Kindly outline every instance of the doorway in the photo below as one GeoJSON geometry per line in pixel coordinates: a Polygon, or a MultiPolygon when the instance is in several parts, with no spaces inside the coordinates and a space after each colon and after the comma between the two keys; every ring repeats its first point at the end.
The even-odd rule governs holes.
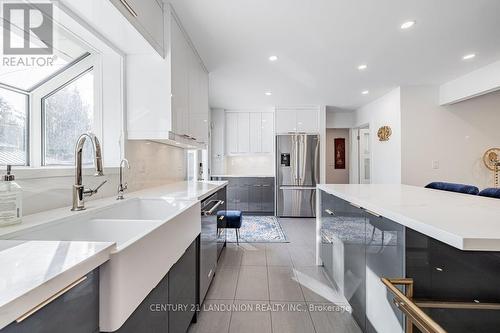
{"type": "Polygon", "coordinates": [[[326,183],[331,184],[349,184],[349,157],[350,137],[348,128],[342,129],[326,129],[326,183]]]}
{"type": "Polygon", "coordinates": [[[371,184],[371,134],[368,126],[358,128],[354,128],[350,130],[350,136],[352,144],[350,152],[351,162],[350,175],[351,173],[350,183],[357,184],[371,184]]]}

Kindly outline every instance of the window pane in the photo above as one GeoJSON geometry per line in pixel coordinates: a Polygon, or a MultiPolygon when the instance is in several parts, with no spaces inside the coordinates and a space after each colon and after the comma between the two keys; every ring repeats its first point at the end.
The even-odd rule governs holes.
{"type": "MultiPolygon", "coordinates": [[[[93,124],[94,103],[93,94],[93,72],[89,71],[53,94],[43,99],[42,103],[44,110],[44,165],[74,165],[74,149],[76,141],[81,134],[92,130],[93,124]]],[[[86,147],[84,147],[84,163],[92,163],[92,149],[89,142],[86,142],[86,147]]]]}
{"type": "Polygon", "coordinates": [[[0,88],[0,165],[4,165],[8,164],[15,165],[27,165],[27,128],[28,100],[26,95],[0,88]]]}

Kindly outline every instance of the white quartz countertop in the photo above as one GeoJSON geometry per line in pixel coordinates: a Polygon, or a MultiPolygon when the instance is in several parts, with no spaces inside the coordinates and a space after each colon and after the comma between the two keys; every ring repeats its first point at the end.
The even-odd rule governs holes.
{"type": "Polygon", "coordinates": [[[0,330],[39,304],[99,266],[109,259],[109,254],[113,247],[114,243],[98,242],[50,241],[26,241],[0,240],[0,330]]]}
{"type": "MultiPolygon", "coordinates": [[[[86,211],[78,212],[71,212],[69,207],[60,208],[26,216],[21,224],[0,228],[0,249],[0,329],[7,325],[26,312],[108,260],[111,253],[115,250],[116,244],[111,242],[72,241],[25,241],[9,240],[33,228],[43,228],[44,223],[48,225],[55,220],[71,216],[78,216],[117,202],[115,197],[86,201],[86,211]]],[[[195,201],[202,200],[227,185],[227,181],[207,181],[193,182],[183,181],[138,191],[125,193],[125,198],[167,198],[173,200],[186,200],[195,201]]]]}
{"type": "Polygon", "coordinates": [[[407,227],[452,246],[462,250],[489,251],[500,251],[500,200],[496,199],[450,192],[428,189],[420,187],[405,185],[352,184],[319,184],[319,189],[376,213],[407,227]]]}

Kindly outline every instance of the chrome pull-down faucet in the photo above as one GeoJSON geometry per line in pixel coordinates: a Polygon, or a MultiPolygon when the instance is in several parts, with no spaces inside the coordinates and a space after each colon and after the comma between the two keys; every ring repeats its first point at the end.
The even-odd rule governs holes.
{"type": "Polygon", "coordinates": [[[124,198],[124,191],[127,190],[128,186],[128,184],[123,182],[123,171],[124,167],[127,167],[127,169],[130,169],[130,167],[129,163],[127,159],[122,159],[120,163],[119,178],[118,193],[117,200],[123,200],[124,198]]]}
{"type": "Polygon", "coordinates": [[[96,189],[86,189],[82,183],[82,162],[83,158],[82,153],[84,144],[87,138],[91,141],[94,153],[94,162],[96,171],[95,176],[103,176],[102,152],[100,143],[95,134],[89,132],[81,135],[78,139],[75,148],[75,183],[73,186],[73,200],[72,211],[76,211],[85,210],[84,199],[86,197],[96,194],[98,191],[107,181],[102,182],[96,189]]]}

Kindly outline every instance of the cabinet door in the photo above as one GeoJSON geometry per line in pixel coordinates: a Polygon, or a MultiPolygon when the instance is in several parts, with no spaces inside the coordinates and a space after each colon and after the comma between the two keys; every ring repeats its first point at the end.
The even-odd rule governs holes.
{"type": "Polygon", "coordinates": [[[250,114],[247,112],[243,112],[241,113],[237,113],[238,121],[238,153],[248,153],[250,150],[250,114]]]}
{"type": "Polygon", "coordinates": [[[270,112],[266,112],[261,114],[261,153],[272,153],[274,150],[274,114],[270,112]]]}
{"type": "Polygon", "coordinates": [[[171,81],[172,87],[172,104],[173,132],[180,135],[187,134],[188,130],[189,102],[189,70],[190,50],[182,32],[175,19],[172,19],[171,30],[171,48],[172,66],[171,64],[172,77],[171,81]]]}
{"type": "Polygon", "coordinates": [[[81,282],[24,320],[18,323],[14,322],[0,330],[1,333],[65,333],[69,332],[80,333],[91,333],[98,332],[99,324],[99,270],[96,269],[86,275],[86,279],[81,282]]]}
{"type": "Polygon", "coordinates": [[[364,211],[360,208],[353,206],[349,203],[343,200],[336,198],[339,202],[341,217],[343,221],[342,234],[342,240],[344,251],[344,288],[343,292],[353,310],[352,314],[354,318],[363,331],[365,331],[366,323],[366,250],[365,246],[366,234],[366,219],[364,211]]]}
{"type": "Polygon", "coordinates": [[[247,212],[249,209],[249,190],[250,186],[247,184],[243,183],[238,186],[237,193],[237,198],[238,196],[237,202],[237,206],[236,204],[237,209],[243,212],[247,212]]]}
{"type": "Polygon", "coordinates": [[[158,305],[163,305],[168,303],[168,273],[160,282],[146,297],[126,321],[115,333],[126,333],[149,332],[166,332],[168,328],[168,311],[151,311],[158,305]]]}
{"type": "Polygon", "coordinates": [[[189,247],[177,263],[173,265],[168,274],[168,290],[169,304],[174,307],[169,313],[168,328],[169,333],[186,333],[195,313],[197,293],[197,239],[189,247]]]}
{"type": "Polygon", "coordinates": [[[249,131],[250,143],[250,152],[254,153],[258,153],[262,152],[262,124],[261,113],[255,112],[249,113],[249,123],[250,127],[249,131]]]}
{"type": "Polygon", "coordinates": [[[276,110],[276,133],[280,134],[284,133],[293,132],[297,131],[296,120],[296,111],[292,110],[276,110]]]}
{"type": "Polygon", "coordinates": [[[297,123],[296,127],[298,132],[316,133],[319,132],[319,110],[302,110],[296,112],[297,123]]]}
{"type": "Polygon", "coordinates": [[[238,153],[238,136],[239,138],[238,129],[238,113],[226,113],[226,148],[228,154],[234,154],[238,153]]]}
{"type": "Polygon", "coordinates": [[[258,180],[254,180],[253,184],[249,185],[249,199],[248,210],[252,212],[261,212],[262,210],[262,184],[260,184],[258,180]]]}
{"type": "Polygon", "coordinates": [[[262,182],[262,211],[268,213],[272,215],[274,215],[274,199],[275,201],[274,192],[274,178],[265,178],[262,182]]]}
{"type": "Polygon", "coordinates": [[[165,54],[164,45],[164,17],[163,6],[155,0],[111,0],[111,1],[127,19],[163,58],[165,54]]]}
{"type": "Polygon", "coordinates": [[[402,312],[393,304],[391,296],[385,297],[380,297],[380,295],[386,295],[387,291],[385,285],[379,280],[383,277],[388,278],[393,278],[404,277],[405,228],[401,225],[385,218],[373,215],[368,213],[367,215],[366,235],[367,233],[366,246],[367,273],[366,276],[366,314],[367,318],[376,318],[376,320],[366,320],[366,332],[404,332],[404,327],[402,312]]]}

